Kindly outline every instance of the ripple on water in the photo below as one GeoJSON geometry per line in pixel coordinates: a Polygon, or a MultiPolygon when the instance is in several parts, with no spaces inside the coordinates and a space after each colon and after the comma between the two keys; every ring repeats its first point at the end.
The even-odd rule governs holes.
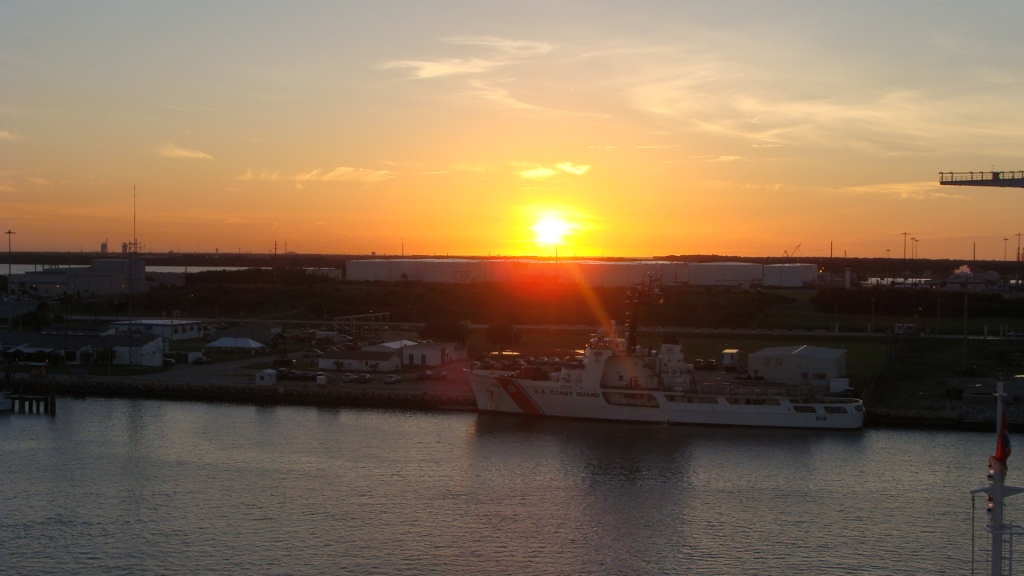
{"type": "Polygon", "coordinates": [[[58,419],[12,415],[0,417],[0,566],[13,574],[197,574],[485,574],[962,574],[969,571],[971,510],[967,490],[981,484],[993,434],[882,430],[827,432],[646,425],[530,419],[488,415],[290,407],[270,408],[177,402],[63,399],[58,419]]]}

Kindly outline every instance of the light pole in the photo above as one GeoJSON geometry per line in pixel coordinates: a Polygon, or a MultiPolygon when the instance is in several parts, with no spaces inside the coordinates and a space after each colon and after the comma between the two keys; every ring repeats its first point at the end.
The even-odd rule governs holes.
{"type": "Polygon", "coordinates": [[[869,324],[868,331],[869,335],[873,330],[874,314],[875,302],[875,298],[871,298],[871,320],[869,324]]]}
{"type": "Polygon", "coordinates": [[[1008,238],[1004,238],[1004,262],[1008,261],[1007,260],[1007,246],[1008,238]]]}
{"type": "Polygon", "coordinates": [[[11,289],[11,284],[10,286],[12,271],[12,260],[11,241],[12,237],[16,232],[9,229],[4,233],[8,236],[9,252],[9,256],[7,281],[8,283],[7,292],[10,293],[11,289]]]}
{"type": "Polygon", "coordinates": [[[889,275],[889,262],[891,249],[886,249],[886,283],[888,286],[890,276],[889,275]]]}

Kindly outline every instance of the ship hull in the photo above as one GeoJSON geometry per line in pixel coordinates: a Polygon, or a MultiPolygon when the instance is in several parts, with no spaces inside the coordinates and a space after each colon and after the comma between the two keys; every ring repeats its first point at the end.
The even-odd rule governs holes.
{"type": "Polygon", "coordinates": [[[469,378],[479,409],[485,411],[568,418],[687,424],[829,429],[854,429],[862,427],[864,416],[863,405],[854,400],[846,404],[802,402],[798,407],[785,398],[758,399],[762,404],[731,403],[726,397],[708,397],[698,398],[682,393],[653,390],[598,390],[563,386],[555,382],[516,379],[510,375],[470,371],[469,378]]]}

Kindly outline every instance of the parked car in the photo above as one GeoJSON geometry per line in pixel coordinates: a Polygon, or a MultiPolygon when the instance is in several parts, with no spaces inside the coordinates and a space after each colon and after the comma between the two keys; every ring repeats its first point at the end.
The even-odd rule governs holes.
{"type": "Polygon", "coordinates": [[[356,381],[362,383],[368,383],[372,381],[372,377],[368,374],[360,374],[356,377],[356,381]]]}
{"type": "Polygon", "coordinates": [[[446,372],[442,371],[435,374],[432,379],[442,381],[447,380],[447,376],[446,372]]]}
{"type": "Polygon", "coordinates": [[[702,370],[704,367],[704,360],[702,359],[695,359],[693,362],[693,369],[698,370],[702,370]]]}
{"type": "Polygon", "coordinates": [[[342,376],[342,381],[347,383],[348,382],[353,382],[356,378],[354,374],[348,373],[347,373],[342,376]]]}
{"type": "Polygon", "coordinates": [[[172,367],[176,365],[176,360],[172,359],[173,358],[164,357],[163,360],[163,366],[166,367],[172,367]]]}
{"type": "Polygon", "coordinates": [[[307,349],[302,352],[302,356],[306,358],[318,358],[323,356],[323,352],[319,350],[315,349],[307,349]]]}
{"type": "Polygon", "coordinates": [[[401,376],[393,374],[388,374],[383,379],[383,384],[391,384],[400,382],[402,380],[401,376]]]}
{"type": "Polygon", "coordinates": [[[429,370],[425,370],[418,373],[415,380],[432,380],[432,372],[429,370]]]}
{"type": "Polygon", "coordinates": [[[707,359],[704,363],[704,370],[717,370],[718,364],[715,359],[707,359]]]}
{"type": "Polygon", "coordinates": [[[198,356],[200,357],[195,358],[192,363],[194,365],[207,365],[211,363],[210,359],[203,356],[198,356]]]}

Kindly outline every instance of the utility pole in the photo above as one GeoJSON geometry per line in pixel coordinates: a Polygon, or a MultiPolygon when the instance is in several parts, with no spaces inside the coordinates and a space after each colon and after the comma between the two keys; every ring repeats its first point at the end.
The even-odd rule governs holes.
{"type": "Polygon", "coordinates": [[[869,335],[873,331],[873,327],[875,307],[875,298],[871,298],[871,321],[869,322],[868,331],[869,335]]]}
{"type": "Polygon", "coordinates": [[[1004,262],[1008,261],[1007,260],[1007,246],[1008,238],[1004,238],[1004,262]]]}
{"type": "Polygon", "coordinates": [[[133,183],[133,237],[128,254],[128,285],[129,289],[128,300],[128,331],[129,345],[128,368],[131,369],[134,353],[134,342],[133,309],[132,309],[134,289],[134,253],[138,250],[137,227],[137,218],[136,187],[133,183]]]}
{"type": "Polygon", "coordinates": [[[907,232],[903,232],[902,234],[904,237],[904,253],[903,257],[904,261],[906,261],[907,255],[907,238],[909,233],[907,232]]]}
{"type": "Polygon", "coordinates": [[[8,283],[7,292],[10,293],[11,289],[12,263],[11,238],[16,232],[9,229],[5,233],[8,237],[9,251],[8,274],[7,279],[8,283]]]}
{"type": "Polygon", "coordinates": [[[886,283],[888,286],[890,276],[889,267],[890,255],[891,249],[886,248],[886,283]]]}
{"type": "Polygon", "coordinates": [[[964,313],[963,336],[963,351],[962,366],[963,370],[967,371],[967,347],[968,325],[968,278],[965,274],[964,287],[964,313]]]}
{"type": "Polygon", "coordinates": [[[1019,292],[1020,288],[1020,279],[1021,247],[1021,241],[1022,233],[1018,232],[1020,233],[1015,234],[1018,240],[1017,252],[1015,270],[1016,268],[1015,275],[1016,287],[1019,292]]]}

